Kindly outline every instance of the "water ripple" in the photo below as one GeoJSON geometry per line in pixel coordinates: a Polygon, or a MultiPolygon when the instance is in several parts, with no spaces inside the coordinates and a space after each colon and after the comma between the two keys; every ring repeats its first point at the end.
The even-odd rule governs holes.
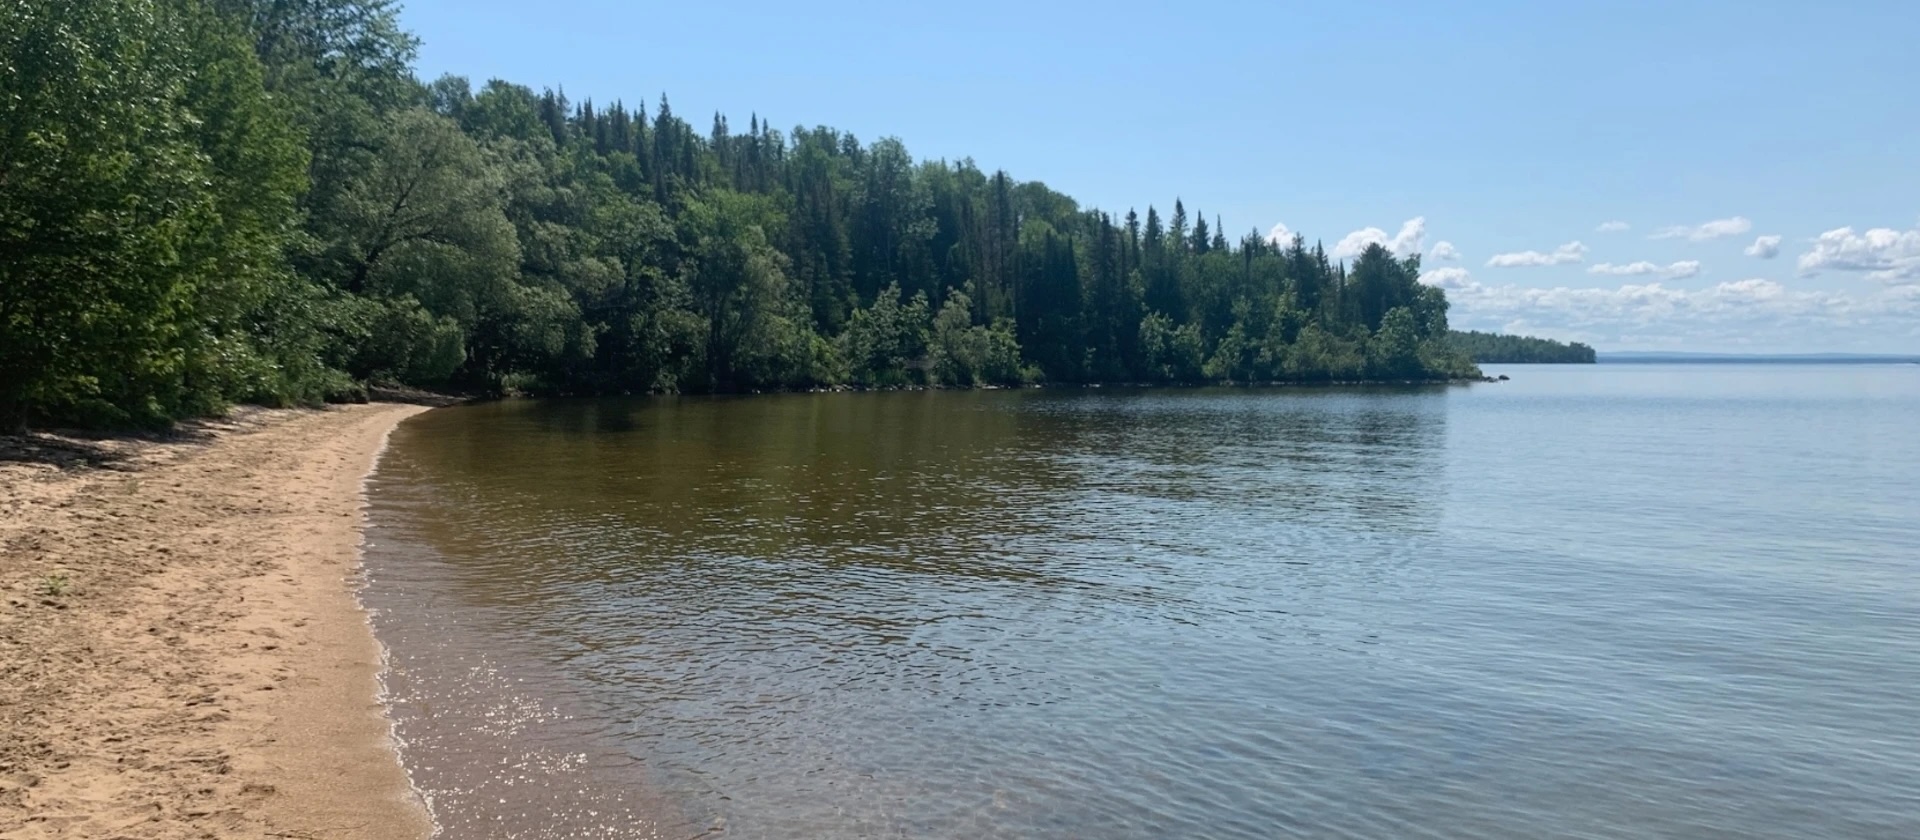
{"type": "Polygon", "coordinates": [[[1528,369],[1497,389],[816,395],[738,400],[659,399],[497,404],[430,413],[402,428],[375,484],[369,601],[392,654],[399,731],[448,837],[1327,837],[1920,837],[1920,707],[1919,444],[1907,428],[1920,409],[1920,382],[1907,370],[1602,369],[1528,369]]]}

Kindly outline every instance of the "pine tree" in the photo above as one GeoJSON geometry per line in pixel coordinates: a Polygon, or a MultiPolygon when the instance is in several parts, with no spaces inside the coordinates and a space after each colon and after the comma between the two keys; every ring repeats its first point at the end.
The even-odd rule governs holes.
{"type": "Polygon", "coordinates": [[[1169,230],[1169,234],[1175,245],[1175,250],[1186,250],[1189,246],[1187,239],[1188,232],[1186,211],[1181,200],[1177,199],[1169,230]]]}

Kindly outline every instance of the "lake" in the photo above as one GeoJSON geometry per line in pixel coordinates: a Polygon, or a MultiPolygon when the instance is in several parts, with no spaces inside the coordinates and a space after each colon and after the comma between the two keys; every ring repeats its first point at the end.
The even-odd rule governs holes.
{"type": "Polygon", "coordinates": [[[1920,366],[1488,366],[1512,382],[1449,387],[931,392],[502,402],[432,411],[402,425],[370,486],[366,600],[390,657],[389,690],[405,761],[448,838],[1494,837],[1920,837],[1920,366]]]}

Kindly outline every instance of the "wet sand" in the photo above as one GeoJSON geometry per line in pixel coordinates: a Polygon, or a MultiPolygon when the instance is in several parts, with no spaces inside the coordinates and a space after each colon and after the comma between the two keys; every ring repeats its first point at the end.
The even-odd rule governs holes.
{"type": "Polygon", "coordinates": [[[390,430],[420,407],[381,404],[316,411],[243,411],[162,441],[77,441],[41,436],[0,441],[0,838],[425,838],[430,828],[398,762],[376,692],[381,653],[354,594],[361,525],[361,483],[390,430]]]}

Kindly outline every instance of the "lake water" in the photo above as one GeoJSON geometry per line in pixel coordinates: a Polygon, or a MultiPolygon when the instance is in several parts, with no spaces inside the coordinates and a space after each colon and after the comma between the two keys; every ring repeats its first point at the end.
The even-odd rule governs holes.
{"type": "Polygon", "coordinates": [[[1400,389],[1049,390],[508,402],[434,411],[403,424],[370,487],[369,588],[406,761],[449,838],[1487,837],[1920,838],[1920,366],[1597,366],[1488,368],[1511,383],[1400,389]]]}

